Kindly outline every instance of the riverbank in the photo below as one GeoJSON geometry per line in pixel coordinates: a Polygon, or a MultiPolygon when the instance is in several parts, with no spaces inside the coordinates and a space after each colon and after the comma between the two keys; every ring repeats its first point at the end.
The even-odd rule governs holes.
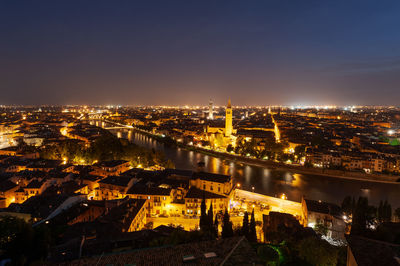
{"type": "MultiPolygon", "coordinates": [[[[329,177],[370,182],[387,183],[400,185],[399,176],[368,174],[360,172],[353,172],[329,169],[311,168],[307,168],[303,166],[285,164],[277,162],[246,157],[238,155],[222,152],[215,151],[199,147],[177,143],[176,145],[181,148],[191,151],[193,151],[227,160],[251,165],[255,166],[264,167],[275,170],[288,171],[297,174],[306,174],[329,177]]],[[[134,128],[135,131],[165,143],[164,137],[142,130],[138,128],[134,128]]]]}

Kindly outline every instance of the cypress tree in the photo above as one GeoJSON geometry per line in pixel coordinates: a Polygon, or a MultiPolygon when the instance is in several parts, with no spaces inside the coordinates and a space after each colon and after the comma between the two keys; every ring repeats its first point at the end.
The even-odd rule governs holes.
{"type": "Polygon", "coordinates": [[[357,203],[356,202],[356,198],[353,197],[351,204],[351,213],[354,217],[354,212],[356,211],[357,203]]]}
{"type": "Polygon", "coordinates": [[[215,215],[214,226],[213,226],[215,235],[218,239],[218,232],[219,226],[218,228],[219,224],[218,219],[218,214],[215,215]]]}
{"type": "Polygon", "coordinates": [[[213,205],[211,202],[210,207],[208,211],[207,223],[209,228],[212,229],[213,227],[213,220],[214,216],[213,211],[213,205]]]}
{"type": "Polygon", "coordinates": [[[386,199],[383,206],[383,220],[384,222],[388,222],[391,221],[392,211],[391,206],[387,201],[386,199]]]}
{"type": "Polygon", "coordinates": [[[359,197],[357,204],[353,213],[353,217],[351,230],[351,234],[361,234],[365,232],[367,224],[368,212],[369,205],[368,204],[368,199],[364,197],[359,197]]]}
{"type": "Polygon", "coordinates": [[[352,212],[352,198],[350,196],[346,196],[343,201],[341,207],[343,212],[347,214],[348,215],[350,215],[352,212]]]}
{"type": "Polygon", "coordinates": [[[222,237],[225,238],[232,237],[233,235],[232,222],[230,221],[230,217],[228,212],[226,208],[223,218],[222,233],[222,237]]]}
{"type": "Polygon", "coordinates": [[[204,231],[204,229],[205,231],[208,223],[208,217],[206,212],[206,208],[205,197],[203,193],[203,199],[201,203],[201,208],[200,225],[200,230],[204,231]]]}
{"type": "Polygon", "coordinates": [[[249,225],[248,212],[246,211],[243,218],[242,230],[241,231],[242,235],[246,236],[247,237],[248,237],[249,231],[249,225]]]}
{"type": "Polygon", "coordinates": [[[384,220],[384,205],[382,201],[380,201],[378,208],[377,215],[378,221],[381,222],[384,220]]]}
{"type": "Polygon", "coordinates": [[[249,230],[249,238],[248,236],[249,241],[253,242],[257,242],[256,226],[254,212],[254,207],[251,214],[251,216],[249,230]]]}

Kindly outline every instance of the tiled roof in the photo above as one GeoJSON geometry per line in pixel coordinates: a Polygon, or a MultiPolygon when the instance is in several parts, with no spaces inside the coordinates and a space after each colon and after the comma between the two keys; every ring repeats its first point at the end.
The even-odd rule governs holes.
{"type": "Polygon", "coordinates": [[[350,249],[356,261],[358,266],[371,266],[376,265],[395,266],[399,266],[400,264],[398,260],[394,257],[400,258],[400,245],[395,245],[388,243],[374,240],[362,237],[350,235],[351,236],[346,237],[350,249]]]}
{"type": "Polygon", "coordinates": [[[227,265],[262,265],[258,259],[254,251],[244,237],[233,237],[231,238],[209,241],[196,242],[172,246],[152,248],[148,249],[135,250],[124,252],[107,254],[95,257],[85,258],[59,265],[78,265],[82,266],[91,265],[150,265],[187,265],[219,265],[224,262],[227,265]],[[182,259],[191,257],[194,259],[186,262],[182,259]],[[212,256],[206,257],[207,253],[212,256]],[[215,254],[214,256],[210,254],[215,254]]]}
{"type": "Polygon", "coordinates": [[[98,182],[101,183],[115,185],[120,186],[124,186],[126,187],[132,179],[132,177],[128,176],[110,176],[98,182]]]}
{"type": "Polygon", "coordinates": [[[26,187],[26,188],[31,189],[38,189],[42,186],[44,182],[40,181],[39,181],[35,179],[36,180],[32,180],[26,187]]]}
{"type": "Polygon", "coordinates": [[[0,183],[0,192],[6,192],[18,186],[14,183],[8,180],[6,180],[0,183]]]}
{"type": "Polygon", "coordinates": [[[103,161],[96,164],[97,166],[104,167],[115,167],[126,163],[129,161],[121,160],[112,160],[110,161],[103,161]]]}
{"type": "Polygon", "coordinates": [[[306,199],[305,200],[307,206],[307,210],[313,212],[328,214],[334,215],[335,216],[340,215],[341,209],[338,205],[321,201],[318,201],[306,199]]]}
{"type": "Polygon", "coordinates": [[[202,180],[216,182],[222,183],[229,182],[231,178],[229,175],[216,174],[212,173],[204,172],[194,172],[193,175],[193,179],[197,179],[198,178],[202,180]]]}
{"type": "Polygon", "coordinates": [[[134,185],[128,190],[127,194],[131,194],[148,195],[161,195],[166,196],[170,195],[171,191],[171,189],[157,187],[153,187],[134,185]]]}
{"type": "Polygon", "coordinates": [[[191,198],[202,199],[203,197],[207,199],[220,198],[226,198],[225,196],[214,193],[199,189],[195,187],[191,187],[185,197],[186,198],[191,198]]]}

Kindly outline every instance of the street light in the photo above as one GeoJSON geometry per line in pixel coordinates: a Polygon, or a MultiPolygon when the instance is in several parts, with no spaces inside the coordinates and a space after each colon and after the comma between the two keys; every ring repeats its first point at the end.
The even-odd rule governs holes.
{"type": "Polygon", "coordinates": [[[255,188],[253,185],[252,190],[254,193],[255,188]]]}
{"type": "Polygon", "coordinates": [[[241,187],[241,184],[239,183],[238,182],[236,186],[239,188],[241,187]]]}

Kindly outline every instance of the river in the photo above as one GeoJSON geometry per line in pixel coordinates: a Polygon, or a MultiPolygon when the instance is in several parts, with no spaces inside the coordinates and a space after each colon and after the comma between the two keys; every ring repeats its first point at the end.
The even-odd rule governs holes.
{"type": "Polygon", "coordinates": [[[242,188],[251,191],[254,189],[255,192],[271,196],[280,196],[284,193],[289,200],[301,202],[302,195],[309,199],[320,200],[335,203],[340,205],[344,197],[349,195],[357,197],[362,196],[367,197],[371,203],[377,206],[380,200],[388,200],[392,207],[400,207],[400,184],[394,184],[352,180],[309,174],[299,174],[288,171],[284,171],[272,170],[265,167],[244,164],[239,162],[230,161],[193,151],[189,151],[178,147],[168,146],[140,133],[126,129],[120,129],[111,131],[120,137],[126,138],[138,145],[159,150],[165,153],[166,157],[173,161],[177,169],[185,169],[196,170],[198,162],[202,161],[205,162],[205,171],[222,174],[228,174],[232,176],[235,182],[240,183],[242,188]]]}

